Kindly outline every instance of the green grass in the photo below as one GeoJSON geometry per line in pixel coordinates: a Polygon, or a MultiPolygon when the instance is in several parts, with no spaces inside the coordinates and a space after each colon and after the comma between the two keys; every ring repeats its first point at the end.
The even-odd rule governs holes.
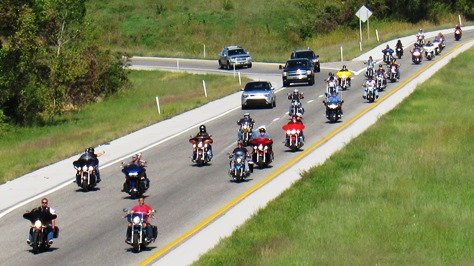
{"type": "MultiPolygon", "coordinates": [[[[129,75],[133,88],[121,91],[118,95],[105,100],[97,104],[85,106],[80,110],[76,110],[58,118],[53,125],[42,127],[10,128],[9,132],[0,138],[0,158],[9,158],[9,160],[0,160],[0,184],[39,168],[79,153],[89,146],[94,146],[105,143],[145,127],[235,92],[239,91],[241,87],[236,79],[231,76],[217,75],[203,75],[156,71],[132,71],[129,75]],[[161,116],[158,112],[155,99],[156,95],[160,98],[161,116]],[[208,97],[205,97],[202,86],[202,80],[206,81],[208,97]],[[21,162],[12,166],[12,162],[21,162]]],[[[241,82],[247,82],[245,76],[241,82]]]]}
{"type": "MultiPolygon", "coordinates": [[[[340,60],[340,47],[343,46],[346,61],[360,54],[359,45],[359,29],[340,24],[336,31],[326,34],[315,32],[313,37],[303,40],[296,34],[305,24],[301,10],[294,1],[274,0],[270,4],[266,1],[237,1],[225,0],[207,1],[204,8],[202,0],[179,0],[170,2],[165,0],[139,0],[131,2],[120,0],[97,0],[87,2],[88,18],[92,26],[92,39],[101,46],[135,55],[215,59],[224,46],[236,44],[248,49],[255,61],[272,62],[285,62],[293,49],[310,47],[320,55],[323,62],[340,60]],[[207,49],[204,57],[204,45],[207,49]]],[[[363,53],[377,45],[375,30],[378,29],[381,41],[384,41],[416,33],[421,26],[425,31],[443,28],[452,28],[458,21],[457,15],[446,14],[439,17],[439,23],[422,22],[415,24],[388,21],[374,14],[370,21],[371,40],[367,40],[367,24],[363,23],[363,53]]],[[[321,6],[332,1],[325,0],[315,3],[321,6]]],[[[470,25],[472,22],[464,21],[464,25],[470,25]]]]}
{"type": "Polygon", "coordinates": [[[406,100],[323,164],[303,174],[302,179],[239,228],[232,236],[222,240],[218,246],[203,256],[193,265],[471,265],[474,260],[474,193],[472,178],[474,170],[474,142],[472,138],[474,113],[471,80],[466,74],[474,71],[474,50],[470,49],[422,85],[406,100]]]}

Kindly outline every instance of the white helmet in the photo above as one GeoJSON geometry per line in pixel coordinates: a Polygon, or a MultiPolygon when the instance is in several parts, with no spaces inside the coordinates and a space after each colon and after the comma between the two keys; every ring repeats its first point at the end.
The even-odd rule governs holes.
{"type": "Polygon", "coordinates": [[[266,127],[267,126],[263,125],[259,127],[258,130],[259,132],[263,132],[261,131],[266,132],[266,127]]]}

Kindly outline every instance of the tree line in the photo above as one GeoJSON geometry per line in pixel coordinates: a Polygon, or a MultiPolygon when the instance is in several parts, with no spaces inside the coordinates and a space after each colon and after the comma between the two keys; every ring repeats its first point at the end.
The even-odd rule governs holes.
{"type": "Polygon", "coordinates": [[[84,104],[91,103],[116,92],[128,83],[127,75],[125,66],[126,62],[120,54],[102,49],[88,39],[88,25],[85,20],[86,11],[85,0],[1,0],[0,7],[0,128],[5,124],[34,125],[49,123],[54,117],[84,104]]]}

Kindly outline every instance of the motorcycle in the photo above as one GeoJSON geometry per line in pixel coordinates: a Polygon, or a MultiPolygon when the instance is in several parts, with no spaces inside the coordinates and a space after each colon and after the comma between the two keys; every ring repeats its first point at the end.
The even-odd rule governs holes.
{"type": "Polygon", "coordinates": [[[304,108],[302,106],[301,101],[300,101],[296,99],[292,99],[290,105],[289,112],[289,116],[295,116],[299,113],[303,114],[304,112],[304,108]]]}
{"type": "Polygon", "coordinates": [[[369,103],[371,103],[375,101],[376,97],[376,87],[373,85],[368,85],[370,86],[366,86],[367,92],[367,99],[369,103]]]}
{"type": "Polygon", "coordinates": [[[454,32],[454,37],[456,41],[459,41],[461,39],[462,35],[462,31],[458,29],[457,28],[454,32]]]}
{"type": "Polygon", "coordinates": [[[412,62],[415,64],[420,64],[422,60],[422,52],[418,50],[415,50],[412,54],[412,62]]]}
{"type": "Polygon", "coordinates": [[[326,107],[326,118],[332,123],[334,123],[341,119],[342,115],[342,104],[345,102],[342,100],[337,96],[329,96],[326,101],[323,101],[323,105],[324,103],[326,107]]]}
{"type": "Polygon", "coordinates": [[[374,66],[372,65],[368,65],[367,68],[366,73],[366,77],[370,77],[374,75],[374,66]]]}
{"type": "MultiPolygon", "coordinates": [[[[57,218],[57,215],[53,214],[49,212],[42,212],[38,211],[36,212],[27,212],[23,214],[23,218],[28,219],[31,223],[30,233],[32,237],[30,245],[34,254],[38,254],[39,252],[48,250],[51,246],[47,239],[49,231],[49,222],[53,219],[57,218]]],[[[59,231],[58,227],[55,227],[53,232],[56,239],[59,231]]]]}
{"type": "Polygon", "coordinates": [[[338,71],[337,73],[336,71],[336,76],[339,78],[340,82],[339,86],[340,86],[342,90],[346,90],[347,89],[350,87],[350,83],[352,72],[348,71],[338,71]]]}
{"type": "Polygon", "coordinates": [[[247,158],[245,153],[241,151],[238,151],[234,153],[234,154],[230,156],[231,160],[230,164],[232,165],[231,169],[229,171],[229,176],[231,176],[236,182],[240,182],[250,176],[250,171],[247,171],[245,165],[246,167],[246,162],[247,158]]]}
{"type": "Polygon", "coordinates": [[[76,182],[78,186],[82,188],[86,192],[93,189],[97,184],[98,177],[97,175],[98,159],[93,157],[88,154],[84,154],[77,160],[73,162],[73,165],[76,170],[76,182]]]}
{"type": "Polygon", "coordinates": [[[301,138],[300,138],[303,133],[303,129],[306,127],[301,123],[290,123],[288,124],[283,126],[282,128],[286,133],[286,137],[285,146],[289,148],[293,151],[299,150],[304,144],[304,143],[301,138]]]}
{"type": "Polygon", "coordinates": [[[261,169],[268,166],[273,160],[273,155],[272,155],[270,146],[273,144],[273,140],[266,138],[255,138],[250,141],[250,143],[253,147],[252,158],[253,162],[261,169]]]}
{"type": "Polygon", "coordinates": [[[424,46],[423,48],[425,51],[425,55],[426,59],[431,60],[435,57],[435,46],[433,45],[431,46],[424,46]]]}
{"type": "Polygon", "coordinates": [[[383,56],[383,61],[387,64],[388,64],[392,61],[393,57],[391,53],[387,52],[385,52],[383,56]]]}
{"type": "Polygon", "coordinates": [[[138,164],[132,163],[124,165],[122,162],[122,171],[125,175],[126,183],[125,181],[123,192],[127,193],[134,199],[141,197],[148,189],[146,184],[145,175],[146,168],[138,164]]]}
{"type": "Polygon", "coordinates": [[[190,137],[189,141],[193,146],[193,152],[192,161],[197,163],[198,166],[202,166],[207,164],[210,162],[211,158],[209,155],[210,144],[213,143],[213,140],[209,138],[196,138],[190,137]]]}
{"type": "MultiPolygon", "coordinates": [[[[130,241],[126,243],[132,246],[133,252],[137,253],[146,248],[151,242],[150,240],[146,241],[146,235],[147,237],[146,228],[147,224],[145,223],[147,214],[139,212],[132,212],[124,216],[124,218],[127,218],[128,223],[128,227],[131,227],[130,237],[130,241]]],[[[153,234],[153,239],[157,239],[158,232],[157,227],[149,224],[152,228],[153,234]]],[[[124,208],[123,212],[128,212],[128,210],[124,208]]],[[[157,212],[154,209],[153,212],[157,212]]],[[[127,234],[129,233],[127,229],[127,234]]]]}
{"type": "Polygon", "coordinates": [[[419,46],[423,46],[424,44],[424,35],[417,35],[417,42],[419,46]]]}
{"type": "Polygon", "coordinates": [[[390,67],[389,72],[389,76],[388,78],[392,83],[397,81],[398,77],[397,76],[397,67],[393,65],[391,66],[390,67]]]}
{"type": "Polygon", "coordinates": [[[383,73],[378,73],[375,80],[376,82],[376,86],[379,91],[380,91],[384,90],[386,86],[385,83],[385,74],[383,73]]]}
{"type": "Polygon", "coordinates": [[[396,56],[399,58],[397,59],[401,59],[403,55],[403,47],[396,47],[396,56]]]}
{"type": "Polygon", "coordinates": [[[432,43],[435,48],[435,50],[434,48],[435,55],[439,55],[440,54],[442,49],[441,46],[441,42],[437,40],[434,40],[436,41],[432,41],[434,42],[432,43]]]}
{"type": "Polygon", "coordinates": [[[248,143],[249,141],[252,137],[252,129],[253,131],[252,123],[248,120],[244,120],[240,128],[241,133],[241,140],[244,146],[248,146],[248,143]]]}
{"type": "Polygon", "coordinates": [[[326,90],[330,93],[328,94],[337,93],[338,89],[337,91],[337,85],[338,87],[336,80],[329,80],[327,85],[328,89],[326,90]]]}

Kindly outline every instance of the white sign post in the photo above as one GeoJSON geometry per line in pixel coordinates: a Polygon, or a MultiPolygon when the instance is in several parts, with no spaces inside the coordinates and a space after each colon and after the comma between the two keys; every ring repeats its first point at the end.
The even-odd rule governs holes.
{"type": "MultiPolygon", "coordinates": [[[[368,37],[369,35],[369,24],[368,19],[372,14],[372,12],[364,5],[356,12],[356,16],[359,18],[360,34],[360,43],[362,44],[362,22],[366,22],[367,20],[368,30],[368,37]]],[[[362,45],[360,46],[362,47],[362,45]]],[[[362,50],[362,48],[360,49],[362,50]]]]}

